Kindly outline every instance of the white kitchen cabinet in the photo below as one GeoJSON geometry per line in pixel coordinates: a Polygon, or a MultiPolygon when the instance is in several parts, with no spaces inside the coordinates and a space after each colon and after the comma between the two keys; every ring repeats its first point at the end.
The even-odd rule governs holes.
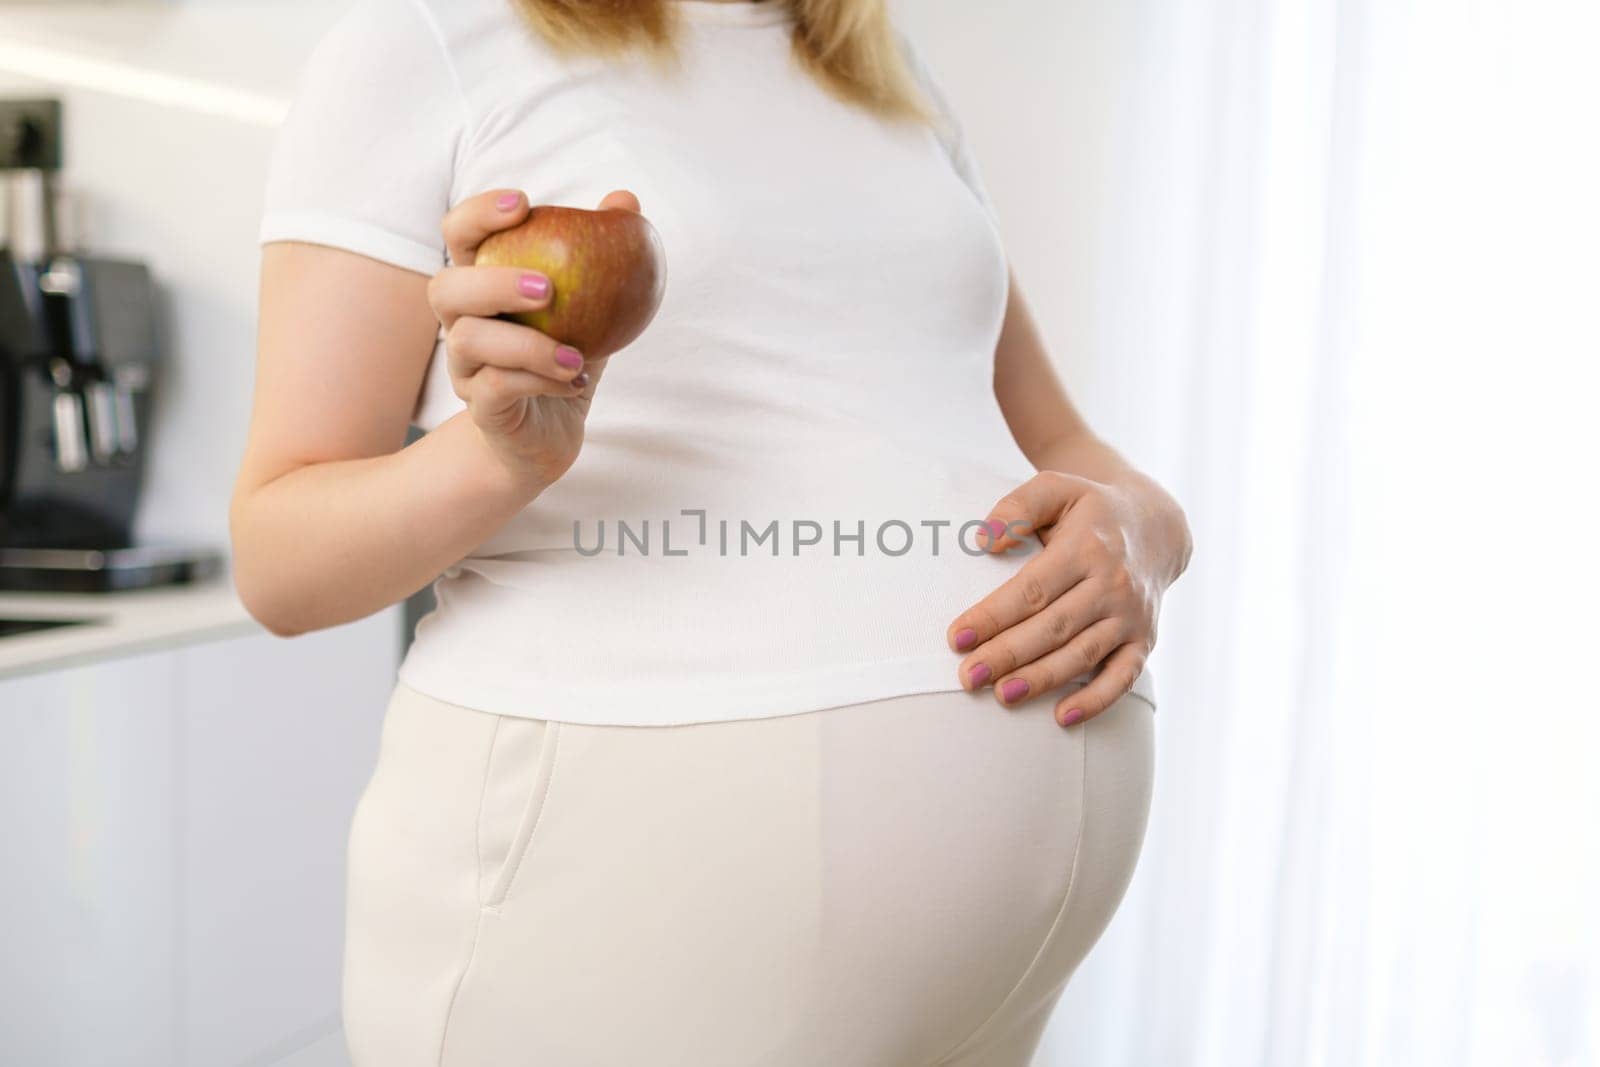
{"type": "Polygon", "coordinates": [[[0,681],[0,1041],[0,1062],[42,1067],[202,1067],[309,1063],[329,1067],[344,1063],[337,1036],[345,836],[353,807],[373,765],[381,721],[398,656],[396,613],[288,642],[255,632],[0,681]]]}
{"type": "Polygon", "coordinates": [[[176,803],[179,768],[175,656],[148,655],[0,683],[0,923],[0,1062],[45,1065],[119,1065],[178,1063],[174,1020],[182,1009],[177,969],[180,825],[176,803]]]}

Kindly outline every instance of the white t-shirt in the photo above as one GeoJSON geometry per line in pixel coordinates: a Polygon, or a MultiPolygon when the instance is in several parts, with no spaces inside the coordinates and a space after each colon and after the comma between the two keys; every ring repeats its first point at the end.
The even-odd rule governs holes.
{"type": "MultiPolygon", "coordinates": [[[[279,143],[270,177],[261,239],[331,245],[429,275],[446,265],[438,223],[453,203],[495,187],[523,188],[533,202],[593,208],[609,190],[632,189],[661,235],[668,261],[666,296],[652,327],[611,361],[594,401],[583,452],[570,473],[436,582],[438,608],[423,620],[399,674],[404,684],[447,702],[491,712],[584,723],[661,725],[765,717],[961,687],[944,635],[954,617],[1011,576],[1032,554],[977,555],[974,532],[996,500],[1034,473],[1010,435],[992,392],[992,362],[1007,297],[1007,268],[992,208],[954,120],[909,40],[901,39],[915,73],[946,120],[939,128],[887,122],[832,96],[792,59],[788,9],[776,0],[748,3],[675,0],[683,20],[680,66],[668,73],[644,58],[570,58],[553,53],[521,23],[509,0],[360,0],[316,50],[279,143]]],[[[428,372],[414,421],[429,430],[463,408],[450,387],[441,345],[428,372]]]]}

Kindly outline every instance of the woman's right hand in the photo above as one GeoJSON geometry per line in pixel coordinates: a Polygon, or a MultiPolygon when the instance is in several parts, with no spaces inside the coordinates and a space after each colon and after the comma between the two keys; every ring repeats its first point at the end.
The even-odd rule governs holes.
{"type": "MultiPolygon", "coordinates": [[[[539,273],[512,268],[474,266],[477,249],[491,235],[522,223],[531,209],[523,193],[502,189],[465,200],[447,214],[441,226],[452,264],[433,278],[428,289],[430,305],[443,328],[452,385],[489,447],[521,483],[541,489],[557,481],[574,464],[583,443],[586,418],[606,359],[586,361],[584,355],[529,327],[499,318],[500,314],[536,310],[548,305],[554,294],[552,281],[539,273]]],[[[638,200],[629,192],[612,192],[599,207],[639,211],[638,200]]]]}

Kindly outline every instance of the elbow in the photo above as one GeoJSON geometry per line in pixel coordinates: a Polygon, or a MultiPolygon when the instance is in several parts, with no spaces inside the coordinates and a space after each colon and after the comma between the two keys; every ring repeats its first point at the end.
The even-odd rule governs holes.
{"type": "Polygon", "coordinates": [[[310,632],[309,628],[296,625],[287,619],[250,608],[248,604],[246,606],[250,613],[262,627],[275,637],[286,639],[298,637],[310,632]]]}
{"type": "Polygon", "coordinates": [[[256,616],[257,620],[269,633],[278,638],[287,639],[298,637],[308,632],[308,630],[290,625],[286,625],[263,620],[263,616],[256,616]]]}
{"type": "Polygon", "coordinates": [[[279,638],[292,638],[308,633],[310,628],[292,616],[280,598],[273,595],[271,589],[264,587],[262,582],[251,577],[251,568],[236,555],[234,571],[234,583],[236,594],[249,615],[268,632],[279,638]]]}
{"type": "Polygon", "coordinates": [[[281,638],[292,638],[308,632],[310,628],[297,618],[281,589],[282,582],[274,579],[271,566],[267,566],[267,555],[249,534],[244,497],[237,494],[230,509],[230,536],[232,552],[232,578],[236,595],[248,614],[269,633],[281,638]]]}

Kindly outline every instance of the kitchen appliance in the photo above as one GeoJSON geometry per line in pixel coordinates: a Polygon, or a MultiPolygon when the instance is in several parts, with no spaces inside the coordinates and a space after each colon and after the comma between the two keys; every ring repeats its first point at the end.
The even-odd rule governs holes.
{"type": "Polygon", "coordinates": [[[64,228],[55,181],[61,165],[60,106],[57,101],[0,101],[0,179],[8,208],[0,235],[0,589],[105,591],[193,581],[215,574],[222,564],[219,552],[182,546],[135,545],[133,531],[150,437],[151,403],[161,357],[157,319],[158,293],[149,269],[143,263],[84,255],[64,228]]]}

